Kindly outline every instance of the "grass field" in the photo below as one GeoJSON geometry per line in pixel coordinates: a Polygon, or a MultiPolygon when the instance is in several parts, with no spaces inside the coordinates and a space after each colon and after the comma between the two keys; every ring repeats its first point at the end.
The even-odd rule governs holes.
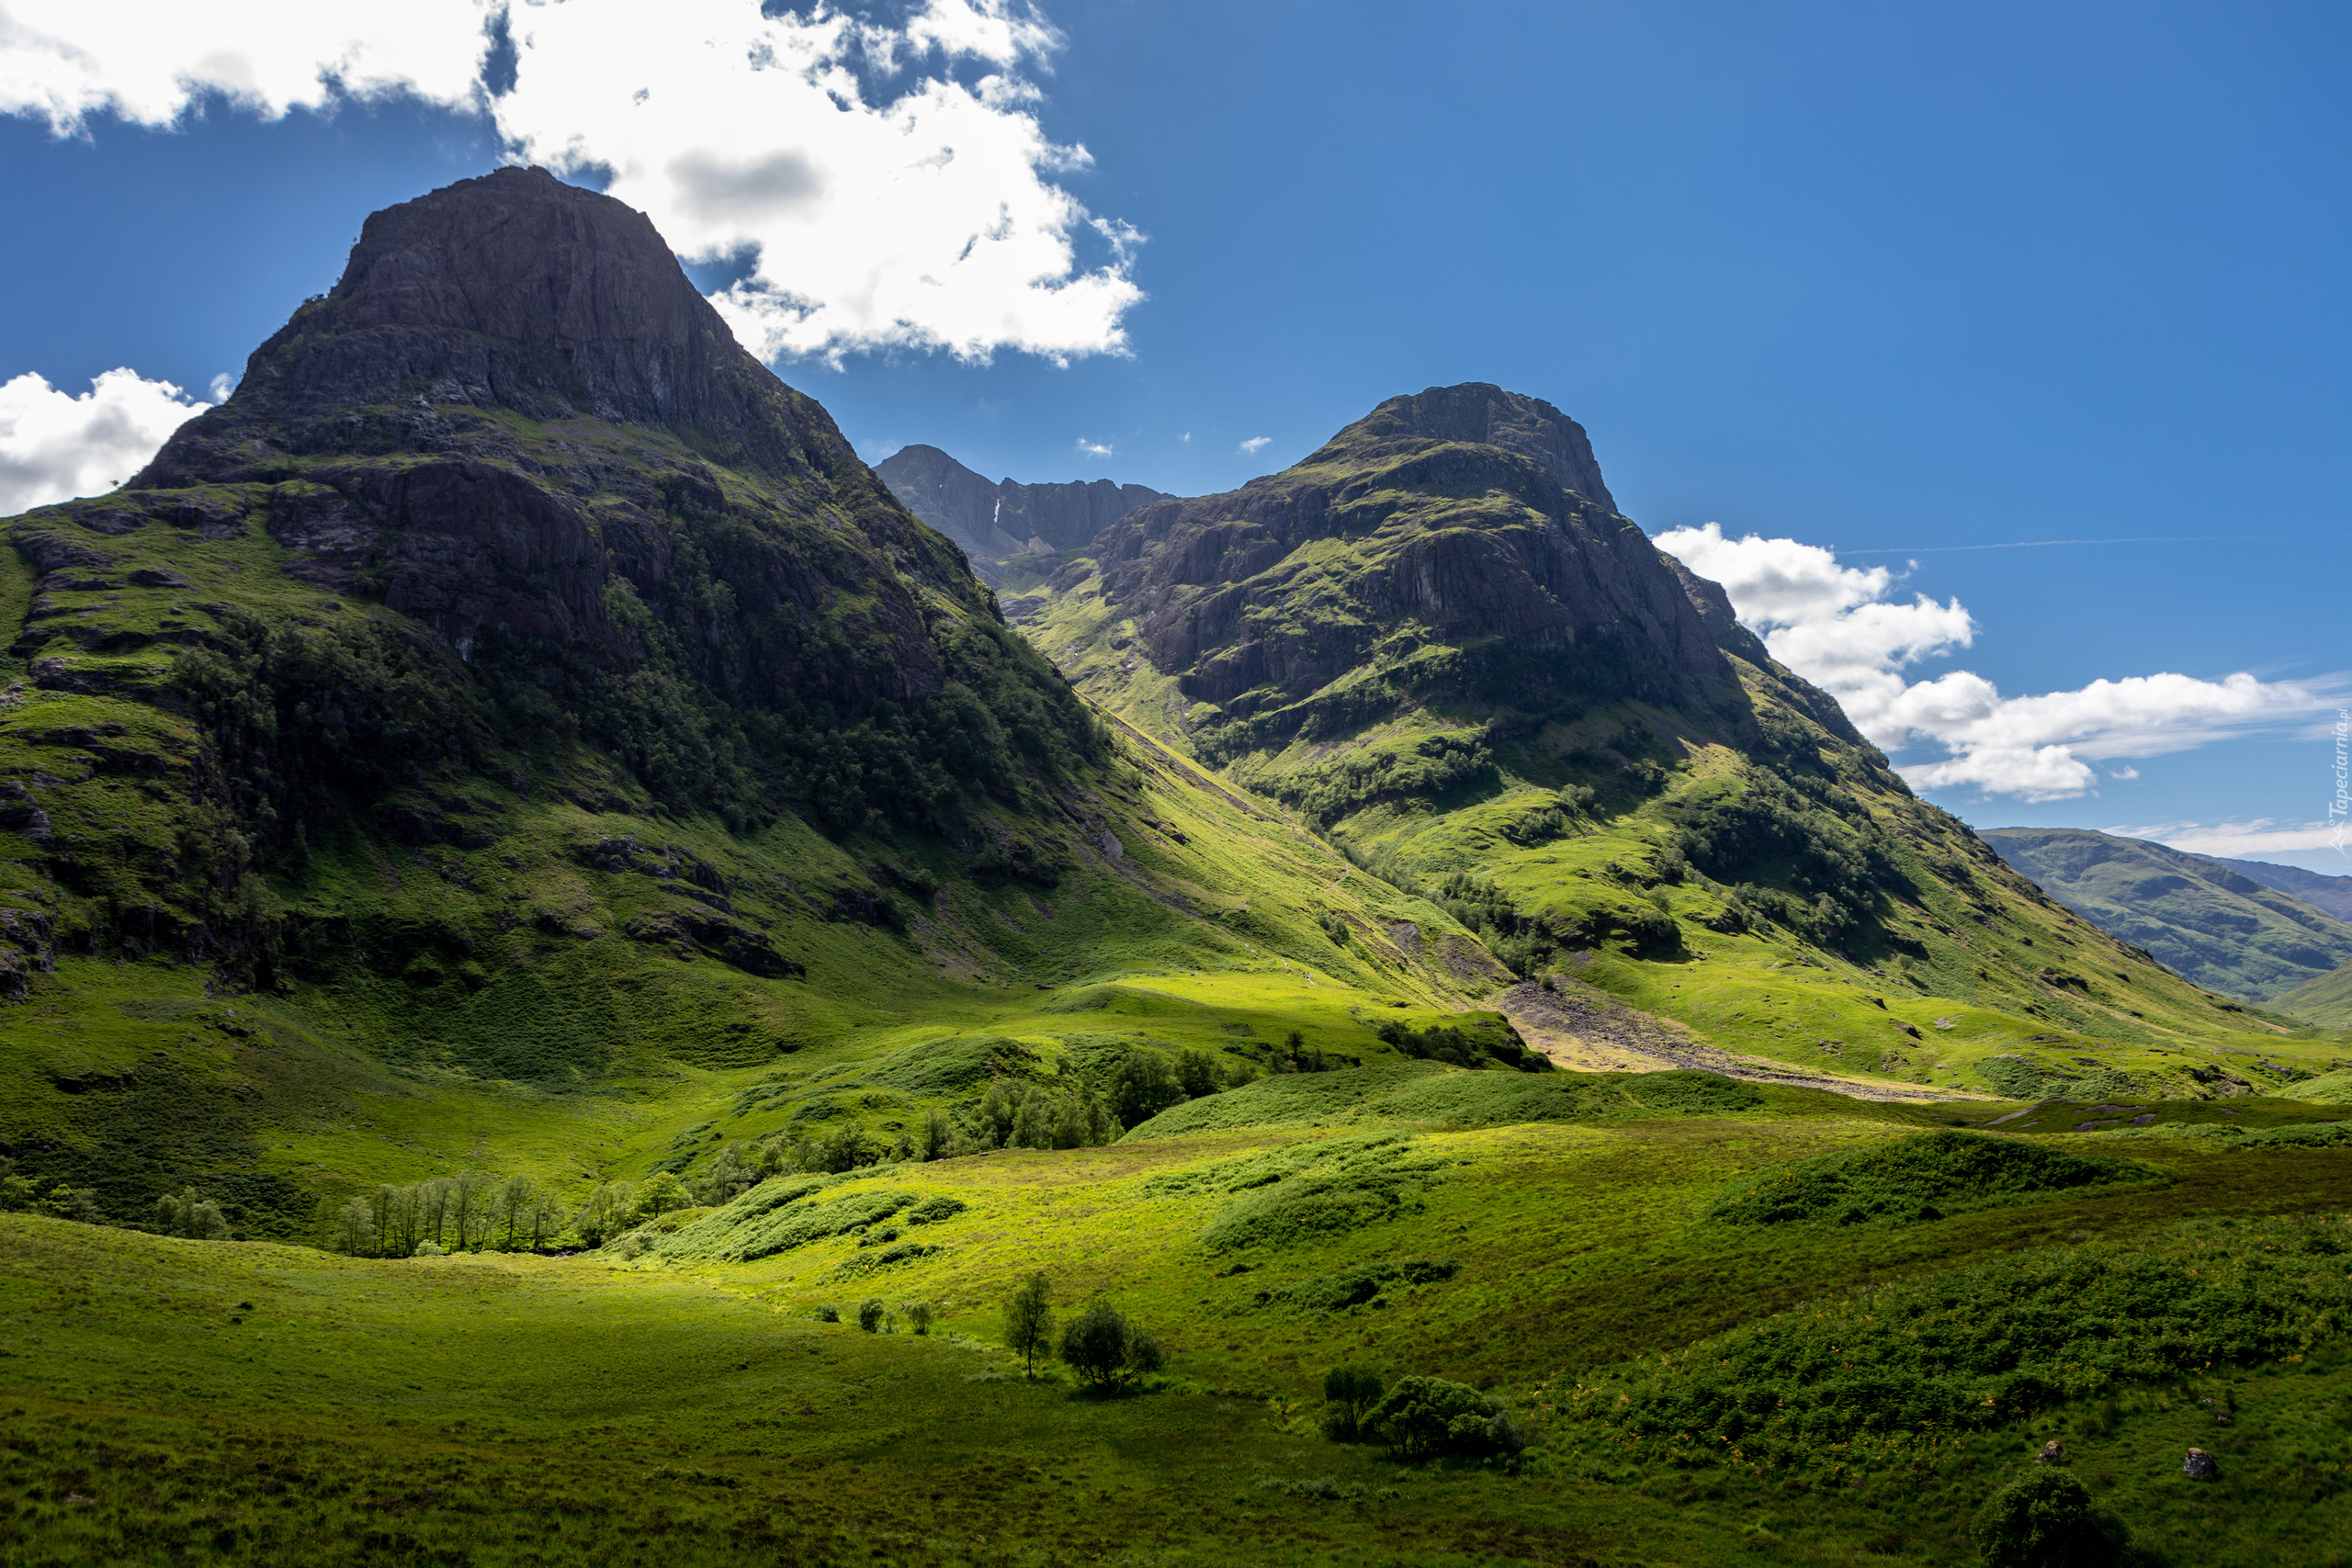
{"type": "Polygon", "coordinates": [[[1194,1104],[1199,1124],[1087,1150],[1010,1151],[798,1180],[784,1217],[848,1203],[885,1217],[741,1263],[713,1260],[779,1182],[635,1247],[559,1258],[495,1254],[375,1261],[263,1243],[195,1243],[31,1216],[0,1217],[0,1465],[15,1500],[0,1527],[0,1562],[1969,1562],[1972,1512],[2052,1436],[2101,1499],[2178,1563],[2345,1562],[2352,1527],[2352,1363],[2345,1354],[2352,1147],[2245,1146],[2246,1134],[2148,1136],[2171,1125],[2312,1126],[2342,1109],[2292,1100],[2173,1107],[2156,1127],[2077,1134],[2066,1107],[1885,1105],[1676,1073],[1619,1078],[1464,1072],[1417,1064],[1269,1080],[1194,1104]],[[2040,1256],[2098,1270],[2196,1252],[2270,1294],[2213,1310],[2216,1335],[2258,1307],[2295,1328],[2192,1367],[2154,1359],[2004,1417],[1867,1445],[1848,1433],[1741,1455],[1634,1430],[1589,1392],[1684,1376],[1764,1325],[1842,1344],[1894,1290],[1986,1291],[1980,1271],[2040,1256]],[[1753,1225],[1722,1206],[1758,1176],[1957,1136],[2034,1170],[2000,1204],[1940,1217],[1753,1225]],[[1521,1464],[1394,1463],[1376,1446],[1328,1443],[1314,1428],[1323,1371],[1343,1360],[1470,1382],[1511,1401],[1536,1436],[1521,1464]],[[1123,1398],[1081,1395],[1062,1373],[1031,1383],[998,1343],[1001,1300],[1031,1270],[1044,1270],[1066,1311],[1102,1291],[1169,1346],[1166,1372],[1123,1398]],[[939,1304],[929,1338],[819,1320],[869,1297],[939,1304]],[[2220,1457],[2223,1479],[2200,1485],[2177,1473],[2190,1442],[2220,1457]],[[1478,1124],[1541,1085],[1546,1119],[1478,1124]],[[2131,1179],[2066,1186],[2086,1159],[2131,1179]]]}

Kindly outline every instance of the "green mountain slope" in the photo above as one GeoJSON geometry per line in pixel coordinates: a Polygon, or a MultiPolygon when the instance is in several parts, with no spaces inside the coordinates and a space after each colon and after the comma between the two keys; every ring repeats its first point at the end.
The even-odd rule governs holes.
{"type": "MultiPolygon", "coordinates": [[[[891,500],[820,409],[740,350],[640,214],[536,172],[502,170],[371,218],[341,282],[255,352],[234,398],[187,425],[123,491],[19,517],[1,563],[15,663],[0,708],[0,1148],[37,1187],[86,1186],[117,1218],[142,1218],[159,1192],[201,1180],[254,1232],[314,1237],[339,1195],[494,1158],[573,1190],[670,1152],[681,1126],[772,1131],[791,1108],[736,1114],[737,1092],[816,1043],[1012,1041],[1044,1080],[1071,1082],[1109,1046],[1224,1043],[1241,1071],[1263,1070],[1294,1026],[1317,1048],[1394,1055],[1362,1020],[1368,1006],[1453,1010],[1484,989],[1494,963],[1445,912],[1361,873],[1272,810],[1094,716],[1000,615],[955,548],[891,500]]],[[[889,1141],[910,1102],[876,1094],[839,1111],[889,1141]]]]}
{"type": "Polygon", "coordinates": [[[2010,863],[2063,904],[2120,939],[2145,948],[2175,971],[2211,989],[2253,1000],[2275,1002],[2282,994],[2352,961],[2352,925],[2218,862],[2145,841],[2077,829],[1987,829],[1982,837],[2010,863]]]}
{"type": "Polygon", "coordinates": [[[2081,1081],[2136,1093],[2241,1093],[2257,1080],[2231,1055],[2269,1050],[2279,1030],[2189,983],[2041,895],[1962,824],[1913,795],[1826,697],[1771,661],[1715,587],[1690,576],[1609,507],[1584,432],[1546,403],[1476,384],[1392,399],[1295,467],[1227,495],[1151,503],[1113,525],[1007,611],[1102,708],[1302,814],[1356,861],[1443,902],[1522,974],[1560,972],[1649,1015],[1650,1022],[1515,992],[1503,1004],[1562,1061],[1665,1065],[1707,1046],[1824,1070],[2030,1095],[2081,1081]]]}

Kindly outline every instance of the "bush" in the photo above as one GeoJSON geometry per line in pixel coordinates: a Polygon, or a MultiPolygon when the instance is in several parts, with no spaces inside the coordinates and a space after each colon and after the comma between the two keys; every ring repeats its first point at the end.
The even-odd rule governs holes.
{"type": "Polygon", "coordinates": [[[433,1258],[446,1256],[445,1249],[429,1239],[417,1244],[411,1256],[422,1258],[433,1258]]]}
{"type": "Polygon", "coordinates": [[[890,1317],[886,1303],[877,1298],[868,1298],[860,1303],[857,1310],[857,1324],[862,1330],[870,1333],[883,1332],[890,1317]]]}
{"type": "Polygon", "coordinates": [[[1114,1391],[1128,1379],[1158,1371],[1164,1362],[1161,1350],[1154,1337],[1132,1325],[1103,1298],[1098,1297],[1063,1331],[1058,1354],[1079,1375],[1083,1383],[1099,1391],[1114,1391]]]}
{"type": "Polygon", "coordinates": [[[829,1303],[817,1307],[814,1314],[817,1321],[823,1323],[839,1323],[841,1319],[839,1307],[829,1303]]]}
{"type": "Polygon", "coordinates": [[[947,1194],[936,1194],[907,1210],[904,1217],[909,1224],[921,1224],[941,1222],[967,1211],[968,1205],[960,1200],[947,1194]]]}
{"type": "Polygon", "coordinates": [[[911,1332],[918,1336],[928,1336],[935,1317],[935,1310],[933,1304],[923,1300],[902,1303],[900,1313],[907,1322],[911,1332]]]}
{"type": "Polygon", "coordinates": [[[2148,1555],[2132,1548],[2128,1528],[2114,1516],[2095,1507],[2086,1486],[2064,1470],[2052,1467],[2030,1471],[1995,1494],[1981,1510],[1973,1529],[1983,1562],[1989,1568],[2123,1568],[2151,1561],[2148,1555]]]}
{"type": "Polygon", "coordinates": [[[1320,1425],[1326,1436],[1335,1441],[1355,1441],[1362,1434],[1363,1425],[1372,1409],[1379,1404],[1385,1392],[1384,1380],[1374,1369],[1358,1366],[1341,1366],[1328,1372],[1324,1383],[1326,1406],[1320,1425]]]}
{"type": "Polygon", "coordinates": [[[1408,1376],[1401,1379],[1363,1417],[1362,1427],[1387,1443],[1395,1457],[1414,1461],[1446,1455],[1474,1457],[1516,1453],[1525,1446],[1525,1438],[1503,1402],[1465,1385],[1426,1376],[1408,1376]]]}

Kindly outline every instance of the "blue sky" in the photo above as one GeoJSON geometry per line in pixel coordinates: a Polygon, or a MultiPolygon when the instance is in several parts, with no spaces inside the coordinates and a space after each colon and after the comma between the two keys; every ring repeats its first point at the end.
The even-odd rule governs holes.
{"type": "Polygon", "coordinates": [[[66,395],[118,367],[199,393],[335,273],[367,211],[582,134],[605,162],[573,173],[652,209],[708,288],[737,283],[729,320],[831,409],[869,459],[925,440],[996,478],[1111,477],[1198,494],[1282,467],[1388,394],[1486,379],[1551,400],[1587,425],[1620,504],[1648,529],[1705,555],[1776,645],[1893,736],[1934,797],[1972,821],[2139,829],[2185,844],[2352,873],[2325,833],[2351,536],[2341,500],[2352,403],[2346,298],[2352,136],[2341,85],[2352,14],[2335,5],[1407,5],[1051,0],[1035,13],[970,0],[861,11],[869,42],[836,51],[867,115],[792,108],[740,72],[700,90],[695,56],[632,34],[649,17],[723,16],[727,0],[626,12],[606,0],[517,9],[518,91],[467,98],[483,8],[319,5],[372,40],[413,32],[365,102],[270,85],[316,73],[305,54],[261,63],[243,98],[169,102],[170,39],[87,71],[79,134],[52,135],[56,98],[0,119],[0,167],[18,243],[0,253],[0,382],[32,372],[66,395]],[[860,266],[919,273],[957,214],[1002,199],[1004,264],[922,317],[878,316],[847,277],[860,266]],[[960,181],[899,212],[849,216],[845,194],[878,187],[890,105],[921,92],[960,181]],[[631,168],[688,170],[717,122],[736,162],[681,196],[631,168]],[[752,176],[803,169],[820,199],[760,208],[752,176]],[[653,131],[628,118],[635,72],[655,107],[709,98],[653,131]],[[1019,281],[1064,246],[1062,292],[1019,281]]]}

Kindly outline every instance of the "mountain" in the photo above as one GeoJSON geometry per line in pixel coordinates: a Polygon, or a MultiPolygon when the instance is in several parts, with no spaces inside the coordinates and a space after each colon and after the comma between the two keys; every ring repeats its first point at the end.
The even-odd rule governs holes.
{"type": "Polygon", "coordinates": [[[1101,1052],[1142,1038],[1118,976],[1248,976],[1232,994],[1195,994],[1189,1015],[1263,1067],[1270,1010],[1360,1055],[1395,1055],[1349,1007],[1461,1008],[1494,964],[1444,912],[1376,881],[1181,757],[1102,722],[1003,618],[956,548],[895,502],[820,408],[742,352],[642,214],[535,170],[503,169],[370,217],[340,279],[255,351],[232,398],[185,425],[124,490],[17,518],[0,573],[14,670],[0,717],[0,1149],[30,1179],[89,1187],[119,1216],[202,1179],[257,1233],[308,1236],[340,1193],[460,1168],[483,1138],[564,1185],[593,1179],[648,1116],[675,1131],[801,1048],[919,1025],[945,1050],[975,1030],[1051,1081],[1078,1033],[1101,1052]],[[1095,985],[1087,1031],[1045,1029],[1034,1015],[1066,984],[1095,985]]]}
{"type": "Polygon", "coordinates": [[[2067,907],[2123,941],[2145,948],[2177,972],[2212,990],[2267,1002],[2352,960],[2352,926],[2236,870],[2231,863],[2173,850],[2159,844],[2079,829],[1999,829],[1981,835],[2003,858],[2067,907]]]}
{"type": "Polygon", "coordinates": [[[1507,999],[1523,1031],[1599,1061],[1679,1058],[1682,1040],[1792,1064],[2023,1094],[2074,1079],[2186,1093],[2234,1092],[2242,1073],[2178,1056],[2182,1044],[2272,1034],[2237,1004],[2202,991],[2046,898],[1962,824],[1913,795],[1826,696],[1773,662],[1714,585],[1695,578],[1615,511],[1584,430],[1547,402],[1480,383],[1391,398],[1294,467],[1223,495],[1151,502],[1112,525],[1035,589],[1006,599],[1007,612],[1101,708],[1302,815],[1358,863],[1442,901],[1521,973],[1563,971],[1651,1016],[1638,1027],[1600,1008],[1507,999]]]}
{"type": "Polygon", "coordinates": [[[1102,479],[1026,485],[1008,478],[993,484],[935,446],[909,446],[875,467],[875,472],[908,509],[964,549],[977,572],[992,583],[1001,583],[1003,563],[1012,557],[1076,548],[1137,507],[1167,497],[1148,487],[1102,479]]]}
{"type": "Polygon", "coordinates": [[[2199,856],[2213,865],[2284,894],[2344,921],[2352,922],[2352,875],[2329,875],[2296,867],[2261,862],[2199,856]]]}

